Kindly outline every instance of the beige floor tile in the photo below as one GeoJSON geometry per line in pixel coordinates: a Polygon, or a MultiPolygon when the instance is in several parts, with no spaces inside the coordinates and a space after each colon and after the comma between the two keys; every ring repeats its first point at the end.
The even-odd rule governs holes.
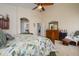
{"type": "Polygon", "coordinates": [[[56,55],[59,56],[79,56],[79,46],[74,46],[70,45],[68,46],[64,46],[61,41],[57,41],[56,39],[55,43],[56,42],[55,46],[56,45],[57,52],[56,50],[56,55]]]}

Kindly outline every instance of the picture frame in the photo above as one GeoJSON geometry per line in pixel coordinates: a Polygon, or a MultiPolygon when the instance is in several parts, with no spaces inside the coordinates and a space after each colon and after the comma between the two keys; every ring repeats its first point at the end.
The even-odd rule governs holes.
{"type": "Polygon", "coordinates": [[[53,21],[49,22],[49,29],[52,30],[58,30],[58,21],[53,21]]]}
{"type": "Polygon", "coordinates": [[[5,19],[3,15],[0,15],[0,28],[3,29],[9,29],[9,19],[8,15],[6,15],[5,19]]]}

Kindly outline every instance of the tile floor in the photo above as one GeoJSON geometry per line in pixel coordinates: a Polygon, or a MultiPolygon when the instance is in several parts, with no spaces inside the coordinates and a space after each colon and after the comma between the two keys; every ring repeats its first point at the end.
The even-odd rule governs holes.
{"type": "Polygon", "coordinates": [[[74,46],[70,45],[68,46],[64,46],[61,41],[57,41],[56,39],[55,43],[56,47],[57,52],[56,50],[56,55],[59,56],[79,56],[79,46],[74,46]]]}

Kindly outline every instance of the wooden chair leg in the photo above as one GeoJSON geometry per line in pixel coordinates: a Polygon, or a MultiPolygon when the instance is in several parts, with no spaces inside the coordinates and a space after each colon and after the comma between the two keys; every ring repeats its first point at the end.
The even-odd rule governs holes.
{"type": "Polygon", "coordinates": [[[79,42],[78,40],[77,46],[79,46],[79,42]]]}
{"type": "Polygon", "coordinates": [[[76,42],[72,41],[71,40],[69,44],[72,45],[76,46],[76,42]]]}

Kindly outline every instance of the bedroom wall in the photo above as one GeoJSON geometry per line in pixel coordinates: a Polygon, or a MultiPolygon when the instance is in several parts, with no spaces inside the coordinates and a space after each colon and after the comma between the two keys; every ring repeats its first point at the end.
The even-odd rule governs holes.
{"type": "Polygon", "coordinates": [[[10,19],[10,24],[9,22],[10,26],[9,29],[3,31],[9,32],[7,33],[15,34],[16,32],[16,20],[17,22],[16,18],[17,14],[16,16],[16,7],[11,6],[4,4],[0,4],[0,15],[4,15],[4,17],[7,13],[8,14],[10,19]]]}
{"type": "Polygon", "coordinates": [[[10,19],[10,28],[8,30],[4,30],[4,31],[9,33],[13,35],[16,34],[20,33],[21,29],[20,31],[20,18],[23,17],[27,17],[25,18],[29,19],[30,23],[29,22],[30,26],[30,32],[35,34],[36,36],[37,32],[36,30],[37,30],[36,26],[34,28],[34,24],[33,26],[34,22],[35,24],[36,25],[36,23],[40,23],[40,16],[37,16],[40,14],[38,12],[34,11],[29,7],[28,7],[27,3],[25,6],[21,6],[16,4],[0,4],[0,14],[4,15],[8,14],[10,19]]]}
{"type": "Polygon", "coordinates": [[[43,22],[42,20],[43,28],[43,34],[45,37],[46,29],[48,29],[48,23],[51,21],[58,21],[59,23],[59,27],[60,31],[62,29],[67,29],[68,33],[69,34],[70,34],[76,31],[77,30],[79,30],[79,4],[61,4],[57,3],[59,4],[54,4],[52,7],[51,5],[49,9],[48,7],[45,11],[46,12],[42,12],[42,16],[43,22]]]}
{"type": "Polygon", "coordinates": [[[29,28],[30,32],[35,34],[36,36],[37,34],[37,25],[36,27],[37,23],[40,23],[41,22],[40,17],[40,16],[39,12],[33,11],[31,8],[27,7],[25,8],[21,7],[17,7],[17,12],[18,16],[17,20],[18,19],[17,23],[18,22],[17,26],[18,25],[17,30],[18,29],[19,33],[20,33],[20,29],[19,30],[18,28],[20,28],[20,27],[19,23],[20,25],[20,20],[18,20],[22,17],[26,17],[29,21],[30,28],[29,26],[29,28]],[[34,27],[34,25],[35,25],[35,26],[34,27]]]}
{"type": "Polygon", "coordinates": [[[59,29],[67,29],[68,33],[69,34],[79,29],[79,4],[54,4],[54,5],[47,8],[46,9],[44,12],[39,12],[31,9],[35,6],[31,7],[29,7],[31,6],[27,4],[22,6],[21,4],[21,6],[16,4],[0,4],[0,14],[4,15],[9,14],[10,20],[10,29],[8,30],[3,30],[5,31],[13,35],[13,34],[17,34],[20,33],[21,29],[20,31],[20,19],[21,17],[25,17],[30,20],[30,32],[36,34],[37,34],[37,30],[36,23],[42,23],[42,35],[45,36],[46,30],[48,27],[48,22],[52,21],[55,20],[53,21],[58,21],[59,23],[59,29]],[[34,25],[35,23],[35,27],[34,25]]]}

